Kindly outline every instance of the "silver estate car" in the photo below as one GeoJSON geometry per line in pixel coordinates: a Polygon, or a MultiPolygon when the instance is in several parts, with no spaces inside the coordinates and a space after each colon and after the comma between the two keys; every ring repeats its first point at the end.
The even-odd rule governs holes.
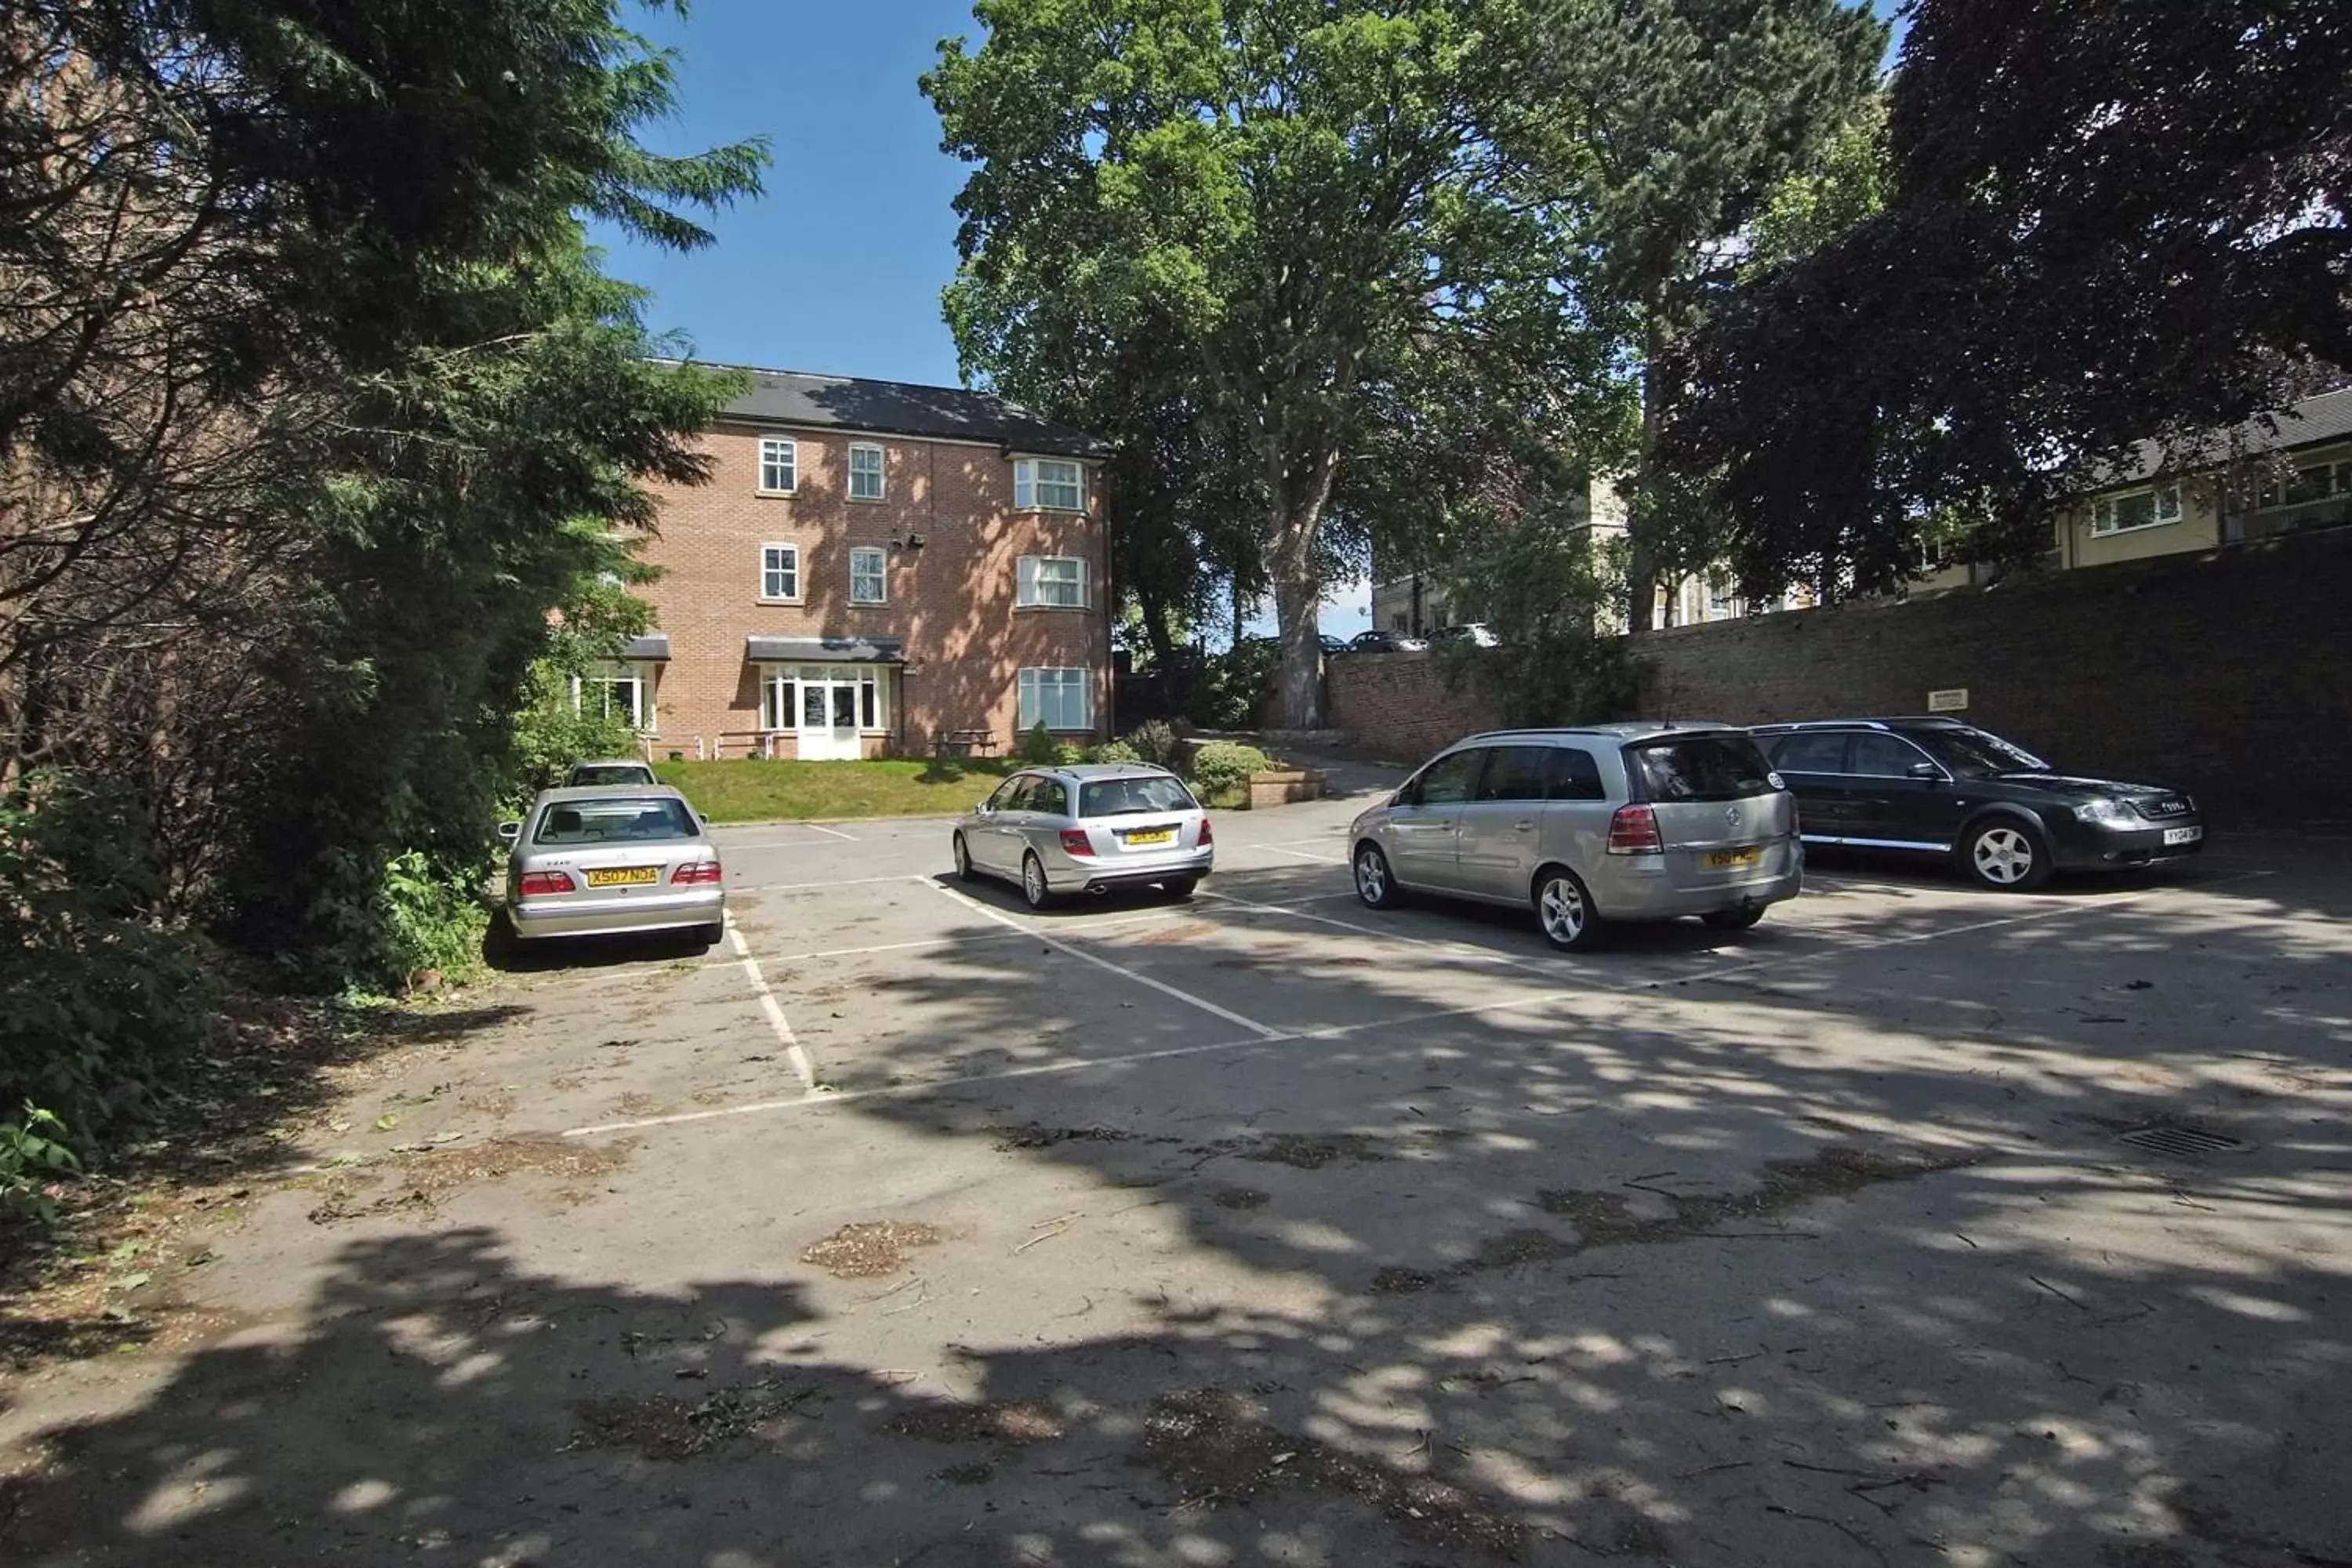
{"type": "Polygon", "coordinates": [[[1368,907],[1388,908],[1417,890],[1534,910],[1544,934],[1559,949],[1582,950],[1597,942],[1608,923],[1698,916],[1718,930],[1743,930],[1802,889],[1802,850],[1794,800],[1744,732],[1716,723],[1637,723],[1490,733],[1471,737],[1434,757],[1386,802],[1359,816],[1350,830],[1350,861],[1358,896],[1368,907]]]}
{"type": "Polygon", "coordinates": [[[658,782],[650,764],[639,759],[618,758],[588,760],[578,763],[572,768],[564,782],[566,787],[625,784],[653,786],[658,782]]]}
{"type": "Polygon", "coordinates": [[[513,933],[523,939],[690,931],[708,945],[723,938],[726,899],[720,855],[706,835],[706,824],[678,792],[667,786],[561,787],[541,792],[526,819],[501,825],[500,833],[510,844],[504,905],[513,933]]]}
{"type": "Polygon", "coordinates": [[[1163,769],[1145,764],[1108,763],[1024,770],[955,824],[951,847],[958,874],[966,880],[987,875],[1015,881],[1031,908],[1044,908],[1058,896],[1083,892],[1100,893],[1122,885],[1157,884],[1177,899],[1188,898],[1213,865],[1213,837],[1209,818],[1182,782],[1163,769]]]}

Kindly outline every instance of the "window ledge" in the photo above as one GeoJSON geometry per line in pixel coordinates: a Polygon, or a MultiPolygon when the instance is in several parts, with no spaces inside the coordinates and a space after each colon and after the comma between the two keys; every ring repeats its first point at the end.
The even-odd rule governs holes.
{"type": "Polygon", "coordinates": [[[859,600],[854,599],[849,602],[848,607],[855,609],[889,608],[888,600],[859,600]]]}
{"type": "Polygon", "coordinates": [[[1016,604],[1013,607],[1015,614],[1038,613],[1082,613],[1091,610],[1093,606],[1085,605],[1025,604],[1016,604]]]}
{"type": "Polygon", "coordinates": [[[875,505],[885,504],[888,498],[885,496],[873,496],[869,497],[850,495],[845,498],[850,504],[864,505],[875,505]]]}
{"type": "Polygon", "coordinates": [[[797,488],[791,489],[755,489],[754,497],[771,499],[792,499],[797,496],[797,488]]]}
{"type": "Polygon", "coordinates": [[[2102,530],[2093,527],[2087,537],[2095,540],[2106,539],[2168,527],[2178,526],[2185,520],[2179,519],[2172,519],[2158,521],[2102,530]]]}
{"type": "Polygon", "coordinates": [[[761,595],[754,601],[758,605],[778,607],[795,607],[803,606],[805,600],[802,597],[773,597],[761,595]]]}

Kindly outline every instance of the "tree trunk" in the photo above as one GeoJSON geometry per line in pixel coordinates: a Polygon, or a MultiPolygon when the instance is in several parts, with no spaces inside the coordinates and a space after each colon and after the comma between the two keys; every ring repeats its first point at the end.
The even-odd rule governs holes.
{"type": "Polygon", "coordinates": [[[1322,728],[1323,698],[1318,614],[1322,590],[1316,546],[1321,513],[1328,498],[1337,455],[1321,464],[1319,472],[1295,500],[1278,485],[1270,521],[1274,548],[1269,552],[1280,653],[1279,697],[1284,727],[1303,730],[1322,728]]]}
{"type": "Polygon", "coordinates": [[[1175,650],[1168,623],[1168,605],[1157,593],[1139,583],[1136,588],[1139,613],[1154,668],[1163,670],[1172,668],[1175,659],[1175,650]]]}
{"type": "Polygon", "coordinates": [[[1659,567],[1653,481],[1660,417],[1660,363],[1665,349],[1665,332],[1662,318],[1664,300],[1653,297],[1646,309],[1641,397],[1641,420],[1634,482],[1628,515],[1627,626],[1633,631],[1651,630],[1655,619],[1655,599],[1659,567]]]}

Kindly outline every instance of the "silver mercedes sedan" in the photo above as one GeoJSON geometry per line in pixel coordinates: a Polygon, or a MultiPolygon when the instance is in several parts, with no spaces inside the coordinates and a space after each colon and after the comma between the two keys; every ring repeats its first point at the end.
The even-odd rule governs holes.
{"type": "Polygon", "coordinates": [[[708,946],[723,938],[727,898],[719,854],[706,834],[707,825],[678,792],[667,786],[610,786],[551,788],[540,794],[526,819],[501,825],[500,834],[510,845],[504,905],[514,935],[526,939],[688,931],[708,946]]]}
{"type": "Polygon", "coordinates": [[[968,881],[986,875],[1013,881],[1032,909],[1042,909],[1062,895],[1105,892],[1117,886],[1157,884],[1176,899],[1189,898],[1214,863],[1211,821],[1182,782],[1166,770],[1146,764],[1106,763],[1024,770],[954,825],[952,849],[957,874],[968,881]]]}

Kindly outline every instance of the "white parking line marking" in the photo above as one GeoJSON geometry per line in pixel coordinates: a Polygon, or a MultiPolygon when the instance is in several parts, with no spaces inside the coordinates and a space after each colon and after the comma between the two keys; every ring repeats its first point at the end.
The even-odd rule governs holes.
{"type": "Polygon", "coordinates": [[[1198,895],[1260,913],[1277,913],[1389,941],[1451,952],[1467,961],[1556,973],[1556,966],[1540,961],[1494,952],[1473,944],[1437,938],[1418,937],[1307,911],[1296,905],[1315,900],[1297,900],[1296,904],[1272,905],[1205,890],[1198,895]]]}
{"type": "Polygon", "coordinates": [[[1213,1003],[1075,946],[1011,917],[942,884],[931,883],[941,894],[992,921],[1033,937],[1058,952],[1103,969],[1270,1039],[1285,1037],[1285,1032],[1221,1006],[1213,1003]]]}
{"type": "Polygon", "coordinates": [[[815,1077],[811,1060],[797,1040],[774,994],[764,976],[758,960],[751,955],[741,929],[730,914],[726,921],[730,942],[759,1000],[761,1008],[785,1050],[787,1061],[802,1083],[804,1093],[815,1092],[815,1077]]]}
{"type": "MultiPolygon", "coordinates": [[[[1034,929],[1017,925],[1003,931],[957,934],[891,943],[789,952],[772,956],[766,961],[782,963],[922,949],[957,946],[975,942],[1009,940],[1015,936],[1034,936],[1039,934],[1034,929]]],[[[1101,919],[1057,924],[1056,931],[1080,936],[1089,932],[1192,917],[1192,911],[1171,910],[1108,919],[1101,919]]]]}
{"type": "Polygon", "coordinates": [[[815,823],[802,823],[801,826],[812,831],[847,842],[859,842],[858,837],[815,823]]]}
{"type": "Polygon", "coordinates": [[[1346,865],[1346,860],[1340,857],[1318,854],[1290,848],[1276,844],[1243,845],[1237,847],[1265,849],[1275,853],[1316,862],[1337,865],[1346,865]]]}

